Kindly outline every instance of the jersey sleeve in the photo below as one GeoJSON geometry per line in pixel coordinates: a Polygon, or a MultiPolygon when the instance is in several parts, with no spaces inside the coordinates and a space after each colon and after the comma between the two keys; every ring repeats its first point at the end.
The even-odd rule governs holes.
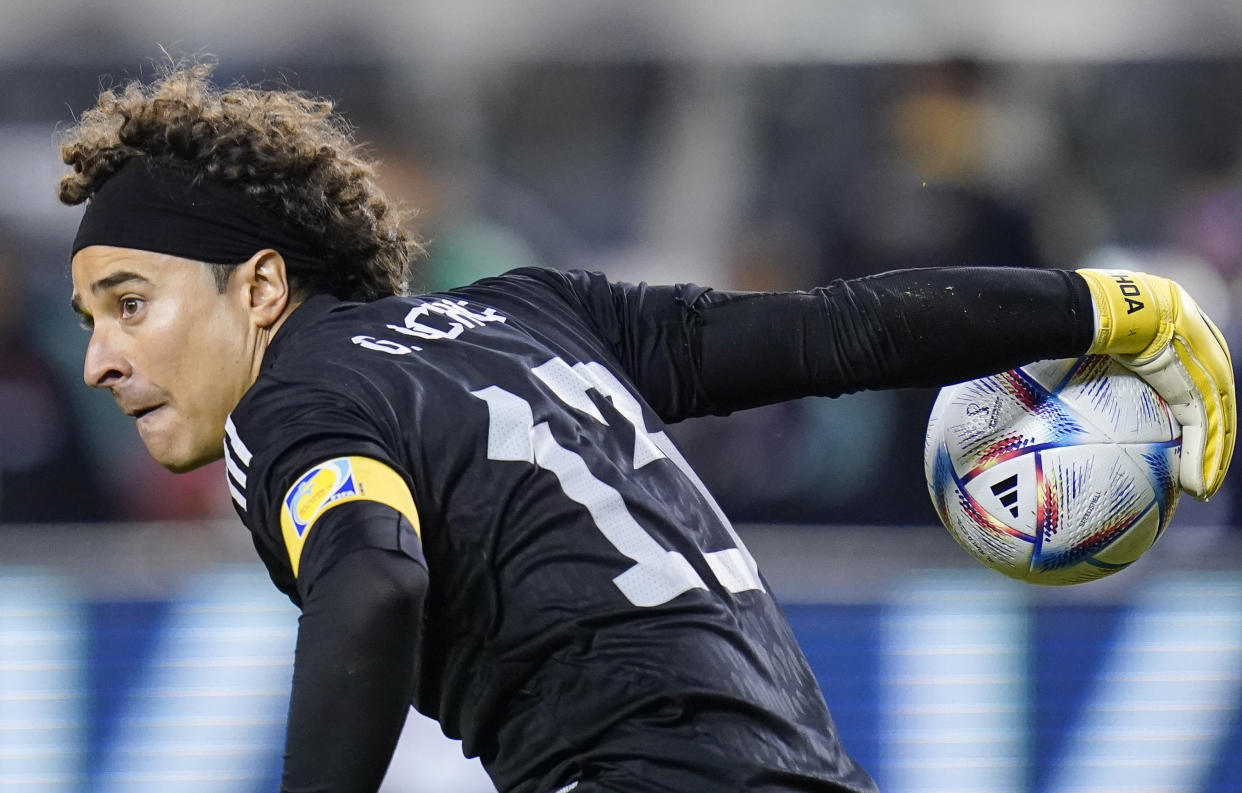
{"type": "Polygon", "coordinates": [[[358,403],[352,395],[320,386],[280,383],[278,387],[263,386],[245,399],[226,425],[225,454],[230,490],[239,513],[254,536],[255,545],[277,586],[300,605],[313,582],[343,556],[364,546],[402,552],[424,564],[419,535],[420,527],[410,476],[401,467],[364,405],[358,403]]]}
{"type": "Polygon", "coordinates": [[[1015,367],[1035,360],[1076,356],[1085,352],[1094,330],[1092,303],[1084,281],[1073,272],[1000,267],[961,267],[901,270],[834,283],[808,291],[762,293],[715,290],[690,284],[659,286],[610,282],[598,272],[515,271],[552,286],[608,346],[653,409],[666,421],[734,411],[807,396],[833,396],[868,389],[941,386],[1015,367]]]}

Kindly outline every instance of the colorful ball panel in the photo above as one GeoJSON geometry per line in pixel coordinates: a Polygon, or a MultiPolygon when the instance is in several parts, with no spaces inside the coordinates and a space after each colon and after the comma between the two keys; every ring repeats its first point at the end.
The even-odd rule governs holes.
{"type": "Polygon", "coordinates": [[[1105,576],[1129,565],[1152,545],[1170,521],[1178,499],[1177,477],[1181,431],[1162,399],[1142,380],[1104,355],[1080,358],[1042,362],[942,389],[929,419],[925,448],[925,470],[932,502],[949,533],[981,563],[1012,577],[1037,584],[1073,584],[1105,576]]]}

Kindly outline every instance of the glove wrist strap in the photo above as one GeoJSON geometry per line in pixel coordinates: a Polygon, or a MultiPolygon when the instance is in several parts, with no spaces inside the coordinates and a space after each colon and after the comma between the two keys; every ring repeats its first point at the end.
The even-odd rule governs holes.
{"type": "Polygon", "coordinates": [[[1146,350],[1159,335],[1161,330],[1161,311],[1160,302],[1147,278],[1141,273],[1083,269],[1077,271],[1086,281],[1091,292],[1096,316],[1096,335],[1089,352],[1093,354],[1137,354],[1146,350]]]}

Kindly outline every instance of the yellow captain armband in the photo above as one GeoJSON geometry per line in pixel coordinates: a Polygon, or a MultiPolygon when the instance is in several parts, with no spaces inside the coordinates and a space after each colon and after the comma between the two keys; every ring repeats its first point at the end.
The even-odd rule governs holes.
{"type": "Polygon", "coordinates": [[[280,516],[281,530],[294,576],[298,576],[302,549],[316,521],[327,511],[341,504],[363,500],[378,502],[396,510],[408,519],[417,534],[422,532],[411,493],[404,479],[389,466],[374,459],[357,456],[333,458],[313,466],[295,481],[283,498],[280,516]]]}

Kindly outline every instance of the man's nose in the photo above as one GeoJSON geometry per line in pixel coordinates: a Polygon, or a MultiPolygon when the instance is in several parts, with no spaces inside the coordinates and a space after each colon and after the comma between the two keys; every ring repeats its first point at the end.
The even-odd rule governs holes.
{"type": "Polygon", "coordinates": [[[92,334],[85,355],[83,375],[86,384],[93,387],[109,388],[130,375],[132,370],[128,360],[110,342],[108,336],[97,328],[92,334]]]}

